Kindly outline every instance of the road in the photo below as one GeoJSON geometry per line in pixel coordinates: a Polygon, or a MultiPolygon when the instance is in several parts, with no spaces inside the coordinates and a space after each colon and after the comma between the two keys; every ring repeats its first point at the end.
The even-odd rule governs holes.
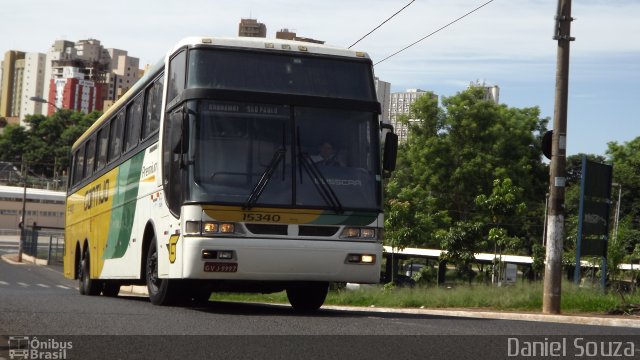
{"type": "MultiPolygon", "coordinates": [[[[325,342],[350,346],[359,338],[365,351],[385,343],[382,339],[394,339],[392,343],[396,345],[416,340],[416,336],[431,335],[427,339],[437,345],[449,342],[455,347],[461,337],[470,341],[497,341],[504,345],[506,336],[562,337],[566,336],[619,337],[631,336],[640,340],[640,328],[599,326],[441,316],[416,313],[384,312],[328,309],[323,309],[311,315],[295,314],[289,306],[212,301],[204,307],[160,307],[151,305],[146,297],[124,295],[115,298],[82,296],[77,292],[77,282],[63,278],[60,267],[39,266],[27,264],[14,264],[0,260],[0,335],[57,336],[90,335],[164,335],[171,339],[173,335],[262,335],[263,337],[224,337],[232,343],[246,339],[254,339],[239,347],[248,351],[254,345],[264,341],[265,348],[289,338],[275,335],[287,335],[306,343],[310,339],[318,339],[315,344],[325,342]],[[369,338],[343,335],[376,335],[375,341],[365,340],[369,338]],[[311,337],[302,337],[298,335],[316,335],[311,337]]],[[[141,338],[157,350],[158,344],[153,345],[153,337],[141,338]]],[[[107,341],[109,349],[113,350],[113,344],[108,342],[109,337],[99,337],[100,341],[107,341]]],[[[123,349],[119,342],[130,337],[120,337],[113,340],[123,349]]],[[[182,336],[179,341],[188,343],[192,337],[182,336]]],[[[204,343],[198,341],[191,351],[204,343]]],[[[0,253],[10,251],[6,248],[0,248],[0,253]]],[[[0,346],[0,360],[3,355],[0,346]]]]}

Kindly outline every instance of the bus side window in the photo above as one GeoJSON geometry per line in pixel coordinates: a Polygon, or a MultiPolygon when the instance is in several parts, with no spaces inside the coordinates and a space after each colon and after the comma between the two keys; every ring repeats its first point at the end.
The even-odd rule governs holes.
{"type": "Polygon", "coordinates": [[[83,145],[76,150],[74,174],[74,179],[73,183],[78,184],[82,179],[84,174],[83,174],[85,154],[85,145],[83,145]]]}
{"type": "Polygon", "coordinates": [[[96,140],[95,136],[92,136],[88,142],[87,141],[85,158],[86,160],[85,173],[84,177],[86,178],[90,177],[93,173],[94,167],[95,166],[96,140]]]}
{"type": "Polygon", "coordinates": [[[97,155],[96,164],[96,171],[98,171],[105,167],[107,160],[109,133],[109,124],[105,125],[98,133],[97,155]]]}
{"type": "Polygon", "coordinates": [[[140,137],[140,134],[142,119],[143,102],[144,98],[140,95],[131,103],[129,105],[127,109],[126,129],[125,134],[125,153],[131,149],[137,145],[140,137]]]}
{"type": "Polygon", "coordinates": [[[108,161],[110,162],[119,157],[121,153],[122,149],[122,144],[124,121],[124,111],[120,111],[111,121],[109,144],[110,144],[108,157],[108,161]]]}
{"type": "Polygon", "coordinates": [[[77,169],[78,155],[78,151],[76,150],[72,155],[69,178],[68,182],[69,188],[71,187],[77,183],[76,178],[77,169]]]}
{"type": "Polygon", "coordinates": [[[170,60],[168,85],[167,104],[174,100],[185,87],[186,79],[186,51],[182,51],[170,60]]]}
{"type": "Polygon", "coordinates": [[[145,139],[157,130],[159,126],[161,113],[162,94],[163,86],[163,78],[162,75],[155,80],[152,86],[147,89],[146,94],[146,108],[143,127],[142,138],[145,139]]]}

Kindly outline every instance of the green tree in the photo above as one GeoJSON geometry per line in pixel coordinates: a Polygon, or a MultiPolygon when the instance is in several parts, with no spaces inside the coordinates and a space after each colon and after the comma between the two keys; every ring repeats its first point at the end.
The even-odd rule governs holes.
{"type": "Polygon", "coordinates": [[[28,125],[28,129],[17,125],[8,125],[0,136],[0,161],[18,162],[25,158],[32,172],[47,177],[52,177],[68,167],[69,163],[70,148],[83,132],[91,126],[99,117],[102,113],[96,112],[85,114],[68,110],[61,110],[50,116],[36,115],[26,116],[25,121],[28,125]]]}
{"type": "MultiPolygon", "coordinates": [[[[475,198],[478,194],[489,193],[492,187],[492,179],[509,177],[515,185],[524,189],[523,196],[525,202],[544,203],[548,177],[548,172],[541,160],[540,140],[549,119],[540,119],[538,108],[516,109],[485,100],[483,88],[472,87],[451,97],[443,98],[441,108],[434,94],[421,96],[412,106],[412,117],[421,120],[410,124],[410,134],[407,141],[399,148],[398,167],[387,187],[387,238],[393,238],[399,245],[436,246],[442,242],[436,236],[437,231],[446,232],[456,228],[458,222],[478,221],[478,213],[475,204],[475,198]]],[[[541,238],[541,228],[529,228],[528,231],[537,231],[536,238],[541,238]]]]}
{"type": "Polygon", "coordinates": [[[489,242],[494,245],[494,264],[492,276],[492,281],[495,283],[498,277],[502,272],[502,263],[501,259],[503,250],[516,250],[520,244],[520,239],[516,236],[509,236],[507,229],[507,222],[514,222],[515,217],[522,214],[526,211],[526,204],[521,200],[523,189],[513,185],[511,179],[507,178],[501,180],[496,178],[493,183],[493,188],[489,196],[482,194],[476,197],[475,202],[480,208],[488,212],[491,220],[491,227],[488,233],[489,242]]]}

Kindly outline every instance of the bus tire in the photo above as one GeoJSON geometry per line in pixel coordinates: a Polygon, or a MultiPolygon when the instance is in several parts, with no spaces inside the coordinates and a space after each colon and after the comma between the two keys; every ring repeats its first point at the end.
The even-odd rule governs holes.
{"type": "Polygon", "coordinates": [[[329,284],[325,282],[308,282],[310,283],[298,284],[286,287],[287,297],[292,307],[299,312],[309,312],[317,310],[321,307],[325,300],[328,292],[329,284]]]}
{"type": "Polygon", "coordinates": [[[82,295],[87,295],[94,296],[99,295],[102,289],[100,281],[95,279],[91,279],[90,274],[90,253],[88,249],[84,253],[81,260],[79,268],[79,290],[82,295]]]}
{"type": "Polygon", "coordinates": [[[150,242],[147,254],[145,270],[146,272],[146,280],[150,302],[155,305],[169,305],[175,303],[176,295],[176,284],[168,279],[160,279],[158,275],[158,256],[156,240],[154,235],[150,242]]]}

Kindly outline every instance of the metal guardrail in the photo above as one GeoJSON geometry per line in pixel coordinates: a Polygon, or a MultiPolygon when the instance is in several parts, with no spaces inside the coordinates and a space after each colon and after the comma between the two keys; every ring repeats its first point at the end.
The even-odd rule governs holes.
{"type": "Polygon", "coordinates": [[[25,229],[25,236],[22,245],[23,253],[38,259],[46,260],[48,264],[62,263],[64,254],[64,233],[59,230],[48,230],[44,231],[40,228],[36,227],[35,229],[29,227],[25,229]]]}

